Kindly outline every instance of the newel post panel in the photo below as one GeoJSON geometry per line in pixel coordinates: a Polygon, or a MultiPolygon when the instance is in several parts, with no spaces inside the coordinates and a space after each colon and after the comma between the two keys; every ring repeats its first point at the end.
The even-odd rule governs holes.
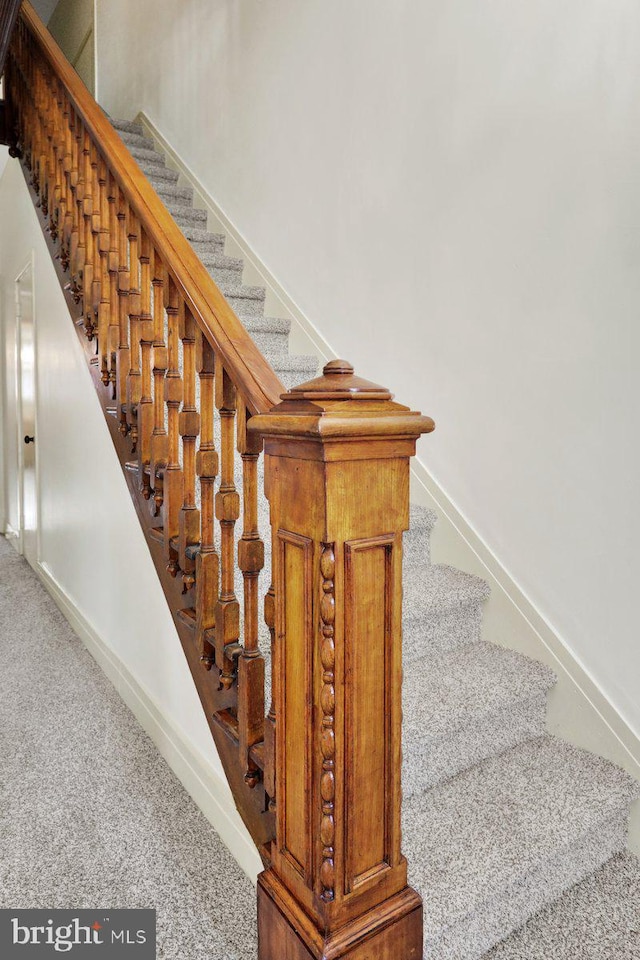
{"type": "Polygon", "coordinates": [[[271,512],[275,609],[274,681],[276,837],[272,844],[271,865],[258,879],[259,960],[302,960],[343,957],[355,960],[422,960],[422,903],[417,893],[407,885],[407,865],[401,850],[401,701],[402,533],[409,525],[409,461],[419,434],[433,430],[434,422],[394,402],[388,390],[357,377],[346,361],[332,361],[320,377],[289,392],[269,414],[252,418],[250,428],[264,437],[266,490],[271,512]]]}

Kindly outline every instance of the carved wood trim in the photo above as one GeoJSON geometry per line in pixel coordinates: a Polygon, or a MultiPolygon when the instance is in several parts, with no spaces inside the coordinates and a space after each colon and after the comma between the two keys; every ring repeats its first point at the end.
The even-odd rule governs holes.
{"type": "Polygon", "coordinates": [[[335,837],[336,753],[335,718],[336,695],[335,685],[335,548],[333,543],[323,544],[320,560],[320,569],[322,580],[322,594],[320,604],[321,629],[320,650],[320,661],[322,672],[322,682],[320,698],[322,721],[320,743],[322,758],[320,785],[322,815],[320,833],[322,848],[320,869],[321,899],[330,903],[335,897],[335,837]]]}

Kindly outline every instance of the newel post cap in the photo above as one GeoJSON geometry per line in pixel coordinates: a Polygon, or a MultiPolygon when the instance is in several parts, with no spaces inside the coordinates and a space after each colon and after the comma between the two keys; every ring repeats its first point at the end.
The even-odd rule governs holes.
{"type": "Polygon", "coordinates": [[[335,359],[325,365],[321,376],[293,388],[281,395],[281,402],[265,414],[253,416],[249,422],[249,430],[264,437],[299,437],[332,440],[360,438],[403,438],[415,440],[421,434],[430,432],[436,427],[432,419],[393,401],[393,394],[386,388],[357,376],[352,365],[347,360],[335,359]]]}

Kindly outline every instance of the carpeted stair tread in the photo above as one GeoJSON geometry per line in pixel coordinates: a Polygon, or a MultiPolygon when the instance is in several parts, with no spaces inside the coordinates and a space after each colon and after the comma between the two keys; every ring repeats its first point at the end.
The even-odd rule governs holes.
{"type": "Polygon", "coordinates": [[[143,126],[139,121],[116,119],[109,117],[109,121],[114,128],[121,133],[130,133],[139,135],[143,135],[143,126]]]}
{"type": "Polygon", "coordinates": [[[143,161],[150,165],[165,167],[165,156],[154,149],[151,149],[134,146],[128,147],[130,153],[137,162],[143,161]]]}
{"type": "Polygon", "coordinates": [[[405,570],[410,574],[403,580],[405,613],[408,619],[415,619],[427,616],[435,609],[459,608],[484,602],[490,594],[490,588],[487,582],[474,574],[470,574],[446,564],[437,564],[424,567],[405,564],[405,570]]]}
{"type": "Polygon", "coordinates": [[[130,131],[119,131],[122,140],[130,147],[140,147],[146,149],[155,149],[155,145],[153,139],[147,136],[143,133],[139,133],[130,131]]]}
{"type": "Polygon", "coordinates": [[[226,237],[222,234],[213,232],[197,227],[190,226],[183,230],[185,237],[189,240],[194,251],[199,255],[204,248],[217,247],[224,247],[226,237]]]}
{"type": "Polygon", "coordinates": [[[542,735],[545,729],[546,694],[556,681],[551,669],[514,651],[485,642],[479,642],[414,661],[404,675],[403,686],[403,790],[405,799],[525,740],[542,735]]]}
{"type": "Polygon", "coordinates": [[[601,869],[566,892],[560,899],[537,914],[520,930],[485,955],[485,960],[638,960],[640,956],[640,860],[628,851],[612,857],[601,869]]]}
{"type": "Polygon", "coordinates": [[[249,331],[253,332],[278,333],[288,335],[290,329],[291,321],[287,319],[264,316],[257,318],[253,318],[247,321],[245,325],[249,331]]]}
{"type": "Polygon", "coordinates": [[[276,371],[298,372],[303,373],[316,371],[318,367],[318,359],[314,356],[284,354],[286,355],[279,355],[267,356],[268,361],[273,365],[276,371]]]}
{"type": "Polygon", "coordinates": [[[203,264],[208,269],[214,268],[227,269],[238,271],[242,271],[244,266],[243,260],[240,258],[228,256],[216,246],[212,246],[207,249],[206,248],[199,254],[199,258],[203,264]]]}
{"type": "Polygon", "coordinates": [[[546,735],[527,742],[487,760],[405,803],[403,817],[403,845],[409,860],[410,881],[423,896],[425,905],[425,956],[433,960],[470,960],[478,957],[553,898],[593,870],[624,845],[624,825],[631,801],[640,793],[640,786],[612,763],[546,735]]]}
{"type": "Polygon", "coordinates": [[[207,220],[207,211],[193,207],[186,203],[180,203],[179,200],[168,199],[164,204],[176,221],[180,222],[198,224],[206,224],[207,220]]]}
{"type": "Polygon", "coordinates": [[[177,183],[173,183],[161,178],[156,178],[151,175],[148,179],[154,189],[165,203],[167,200],[186,205],[192,205],[193,199],[193,188],[185,186],[178,186],[177,183]]]}
{"type": "Polygon", "coordinates": [[[499,711],[506,704],[528,699],[551,689],[557,679],[550,668],[515,651],[488,642],[480,642],[415,661],[403,682],[403,742],[436,740],[461,727],[470,723],[483,714],[499,711]]]}
{"type": "Polygon", "coordinates": [[[152,162],[142,160],[137,162],[140,168],[145,174],[149,178],[153,180],[162,180],[168,183],[177,183],[179,176],[179,172],[168,167],[152,162]]]}
{"type": "Polygon", "coordinates": [[[419,527],[431,532],[437,521],[438,517],[435,511],[420,504],[413,502],[410,505],[410,522],[412,527],[419,527]]]}

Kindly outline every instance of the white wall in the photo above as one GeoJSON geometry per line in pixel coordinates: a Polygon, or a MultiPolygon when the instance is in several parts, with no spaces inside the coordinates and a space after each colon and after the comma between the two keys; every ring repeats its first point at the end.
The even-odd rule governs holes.
{"type": "Polygon", "coordinates": [[[418,451],[434,477],[638,735],[640,731],[640,652],[637,627],[640,460],[635,439],[640,403],[636,373],[640,353],[638,235],[640,211],[640,7],[631,0],[541,0],[537,3],[465,0],[406,2],[314,0],[194,0],[182,6],[166,0],[98,0],[98,65],[102,103],[115,116],[130,117],[142,109],[177,150],[266,264],[338,353],[352,360],[361,374],[389,385],[402,400],[434,416],[439,427],[418,451]]]}
{"type": "Polygon", "coordinates": [[[75,69],[89,90],[93,93],[95,88],[94,13],[94,0],[59,0],[48,22],[49,29],[69,61],[75,69]]]}
{"type": "Polygon", "coordinates": [[[98,647],[102,662],[106,657],[123,684],[123,693],[135,710],[139,705],[143,722],[158,713],[160,725],[147,724],[151,733],[158,733],[165,756],[184,772],[185,766],[192,766],[188,787],[196,797],[203,793],[202,777],[208,780],[209,801],[208,815],[214,816],[216,800],[223,806],[216,816],[219,829],[243,866],[260,860],[236,812],[180,643],[131,501],[74,327],[17,160],[10,160],[0,181],[0,313],[9,363],[3,387],[6,429],[4,466],[8,490],[17,490],[14,424],[18,418],[12,386],[15,348],[14,280],[33,253],[35,266],[35,316],[37,344],[37,451],[40,494],[40,565],[56,596],[72,609],[72,618],[98,647]],[[185,747],[186,753],[177,759],[168,739],[185,747]],[[135,687],[137,699],[127,695],[135,687]]]}

